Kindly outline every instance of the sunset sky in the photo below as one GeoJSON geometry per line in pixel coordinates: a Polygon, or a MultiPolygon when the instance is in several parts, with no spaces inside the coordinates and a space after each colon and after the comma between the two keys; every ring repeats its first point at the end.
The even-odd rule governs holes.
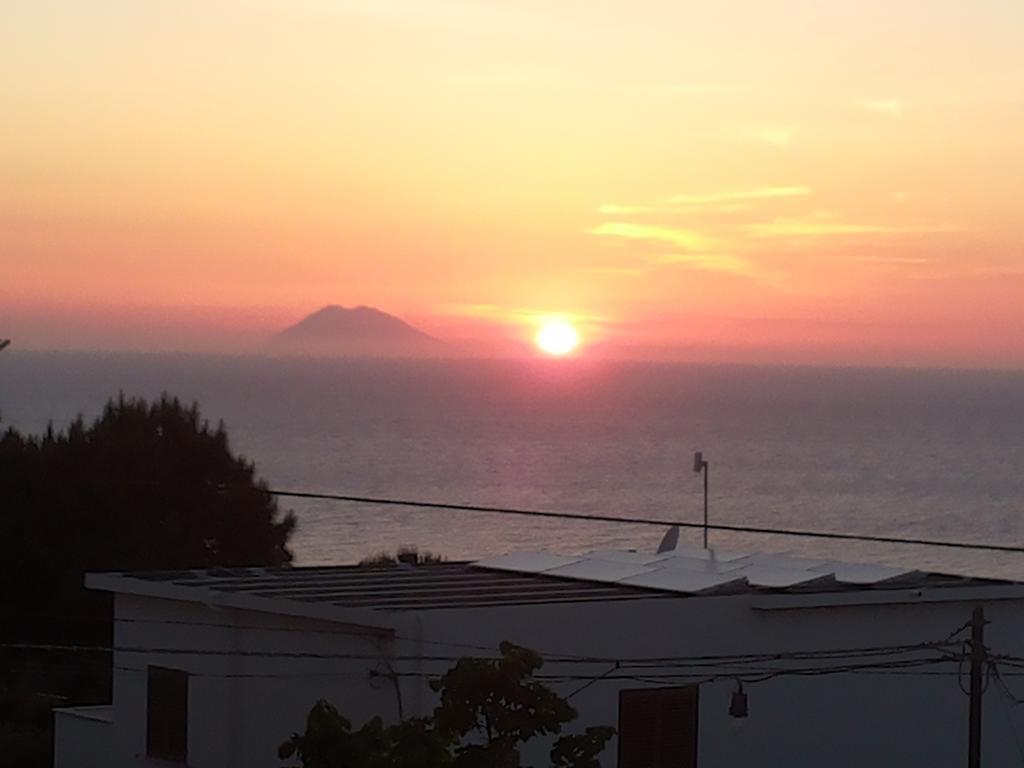
{"type": "Polygon", "coordinates": [[[269,334],[327,303],[376,305],[444,339],[487,353],[513,352],[541,317],[564,316],[580,329],[582,355],[724,361],[1024,367],[1024,4],[1019,0],[798,0],[711,2],[676,0],[289,0],[140,2],[136,0],[35,0],[6,6],[0,35],[0,335],[26,347],[254,351],[269,334]]]}

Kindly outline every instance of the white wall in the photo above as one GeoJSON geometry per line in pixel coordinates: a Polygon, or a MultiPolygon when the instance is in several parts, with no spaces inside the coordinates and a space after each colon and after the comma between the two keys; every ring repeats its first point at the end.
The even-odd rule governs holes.
{"type": "MultiPolygon", "coordinates": [[[[471,641],[495,646],[502,638],[545,652],[589,656],[686,656],[899,645],[941,640],[971,617],[972,602],[932,603],[793,610],[754,610],[755,597],[741,596],[669,599],[463,611],[432,612],[423,616],[425,636],[434,640],[471,641]]],[[[859,673],[819,677],[788,677],[746,686],[751,716],[739,722],[727,714],[735,680],[729,677],[701,686],[697,763],[703,768],[732,768],[743,765],[849,768],[879,765],[913,767],[960,766],[966,763],[968,702],[954,676],[870,674],[859,673]]],[[[1024,741],[1024,707],[1011,707],[992,685],[984,697],[983,756],[986,766],[1019,765],[1022,757],[1013,730],[1024,741]]],[[[1024,601],[1001,601],[987,604],[986,643],[993,652],[1024,655],[1024,601]]],[[[617,724],[618,689],[647,687],[643,682],[597,682],[572,700],[582,725],[617,724]]],[[[527,763],[542,764],[547,747],[541,744],[527,755],[527,763]]],[[[553,686],[564,695],[579,686],[579,682],[553,686]]],[[[615,742],[606,753],[605,765],[615,765],[615,742]]],[[[1016,693],[1024,698],[1024,678],[1017,678],[1016,693]]],[[[570,669],[547,663],[545,673],[570,669]]],[[[609,668],[598,664],[590,669],[597,675],[609,668]]]]}
{"type": "MultiPolygon", "coordinates": [[[[276,748],[294,732],[304,730],[305,716],[318,698],[327,698],[343,712],[370,712],[396,715],[395,690],[368,677],[374,662],[287,658],[261,658],[191,654],[119,652],[114,658],[115,767],[167,765],[146,759],[146,665],[157,665],[189,671],[189,741],[188,764],[191,768],[280,768],[276,748]]],[[[380,641],[364,634],[343,634],[345,629],[331,623],[209,607],[174,601],[118,596],[114,612],[119,620],[115,626],[115,643],[118,647],[169,648],[189,650],[377,655],[380,641]],[[224,628],[230,624],[246,628],[224,628]]]]}
{"type": "MultiPolygon", "coordinates": [[[[943,639],[969,618],[973,602],[918,602],[833,608],[820,606],[782,610],[763,610],[764,601],[752,596],[672,598],[403,613],[396,642],[389,643],[324,622],[146,598],[118,596],[116,625],[116,645],[217,650],[448,656],[474,653],[465,644],[494,648],[504,639],[550,654],[611,657],[682,656],[898,645],[943,639]],[[204,626],[229,623],[243,628],[204,626]]],[[[868,765],[959,766],[966,762],[968,702],[953,676],[846,675],[808,678],[782,678],[746,686],[751,716],[740,724],[726,713],[734,682],[728,675],[701,688],[698,747],[701,768],[752,765],[857,768],[868,765]]],[[[293,732],[304,730],[304,717],[317,698],[328,698],[358,727],[374,714],[397,719],[398,699],[389,681],[369,678],[374,661],[184,655],[151,653],[117,653],[114,686],[114,749],[108,767],[125,768],[151,765],[145,758],[146,665],[151,663],[190,671],[190,767],[195,768],[280,768],[276,747],[293,732]]],[[[1010,708],[992,685],[985,696],[984,757],[986,766],[1020,764],[1012,728],[1024,737],[1024,707],[1010,708]]],[[[987,602],[987,642],[993,652],[1024,655],[1024,600],[987,602]]],[[[617,681],[596,683],[571,701],[580,713],[578,725],[617,725],[618,690],[645,684],[617,681]]],[[[401,678],[401,696],[406,716],[429,713],[435,698],[423,679],[401,678]]],[[[398,670],[440,674],[450,665],[443,662],[394,662],[398,670]]],[[[547,746],[538,743],[523,763],[544,766],[547,746]]],[[[613,741],[603,765],[614,766],[616,745],[613,741]]],[[[572,683],[553,687],[565,694],[580,684],[572,683]]],[[[600,675],[608,665],[596,665],[585,670],[600,675]]],[[[544,672],[567,671],[550,661],[544,672]]],[[[57,768],[85,768],[85,764],[68,763],[57,768]]],[[[1016,691],[1024,697],[1024,677],[1016,691]]]]}
{"type": "Polygon", "coordinates": [[[107,768],[110,764],[110,757],[113,746],[113,735],[111,713],[111,707],[106,706],[55,709],[54,768],[107,768]]]}

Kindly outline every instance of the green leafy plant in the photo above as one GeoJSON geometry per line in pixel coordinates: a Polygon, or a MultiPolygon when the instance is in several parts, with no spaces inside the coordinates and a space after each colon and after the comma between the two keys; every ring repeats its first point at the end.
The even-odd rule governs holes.
{"type": "MultiPolygon", "coordinates": [[[[318,701],[308,715],[305,734],[294,734],[278,751],[282,759],[297,757],[302,768],[521,768],[521,746],[534,738],[555,736],[578,716],[568,701],[533,678],[544,662],[538,653],[506,642],[500,645],[500,659],[461,658],[444,676],[431,682],[432,689],[439,694],[439,702],[431,717],[405,720],[387,728],[376,717],[354,732],[349,721],[325,700],[318,701]]],[[[588,727],[583,733],[558,737],[550,751],[551,768],[599,768],[598,757],[614,734],[611,727],[588,727]]]]}

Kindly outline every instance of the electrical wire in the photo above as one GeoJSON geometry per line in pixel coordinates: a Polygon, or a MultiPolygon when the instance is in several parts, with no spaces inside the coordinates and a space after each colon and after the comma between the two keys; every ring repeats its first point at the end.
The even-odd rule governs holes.
{"type": "MultiPolygon", "coordinates": [[[[573,664],[616,664],[632,668],[647,667],[659,668],[682,664],[693,667],[710,666],[732,663],[762,663],[776,661],[832,661],[854,658],[860,659],[900,655],[926,651],[942,651],[953,646],[949,643],[924,642],[911,645],[885,646],[839,649],[786,651],[763,653],[651,657],[594,657],[541,658],[550,663],[562,665],[573,664]]],[[[116,646],[31,643],[0,643],[0,649],[32,651],[105,654],[118,653],[148,653],[170,655],[251,658],[276,658],[342,661],[380,661],[380,654],[336,653],[293,651],[252,651],[145,646],[116,646]]],[[[393,662],[428,662],[451,663],[461,661],[465,656],[419,655],[396,655],[386,657],[393,662]]],[[[501,656],[473,657],[483,661],[501,661],[501,656]]],[[[951,660],[958,658],[947,653],[942,659],[951,660]]]]}
{"type": "Polygon", "coordinates": [[[617,661],[607,672],[594,678],[575,689],[566,695],[565,698],[568,701],[601,680],[606,678],[621,668],[621,666],[617,661]]]}
{"type": "Polygon", "coordinates": [[[404,499],[273,489],[267,488],[266,493],[279,497],[335,501],[362,504],[524,516],[555,519],[666,527],[678,526],[682,528],[796,537],[939,547],[1017,553],[1024,553],[1022,546],[987,543],[958,542],[928,539],[844,533],[723,524],[707,524],[675,520],[640,518],[628,518],[606,515],[582,513],[565,513],[508,507],[472,505],[404,499]]]}

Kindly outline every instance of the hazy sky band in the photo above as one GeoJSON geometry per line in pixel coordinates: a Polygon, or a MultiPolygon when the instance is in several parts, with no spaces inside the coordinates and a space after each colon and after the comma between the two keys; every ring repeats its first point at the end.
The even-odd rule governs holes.
{"type": "Polygon", "coordinates": [[[579,318],[586,341],[606,355],[788,361],[887,362],[1021,366],[1024,223],[1019,214],[1024,162],[1024,7],[1019,2],[930,0],[748,3],[397,1],[96,3],[43,1],[8,8],[0,33],[0,87],[6,116],[0,146],[0,303],[4,335],[28,345],[243,349],[324,303],[371,304],[400,315],[436,335],[501,352],[533,334],[533,319],[555,314],[579,318]]]}

